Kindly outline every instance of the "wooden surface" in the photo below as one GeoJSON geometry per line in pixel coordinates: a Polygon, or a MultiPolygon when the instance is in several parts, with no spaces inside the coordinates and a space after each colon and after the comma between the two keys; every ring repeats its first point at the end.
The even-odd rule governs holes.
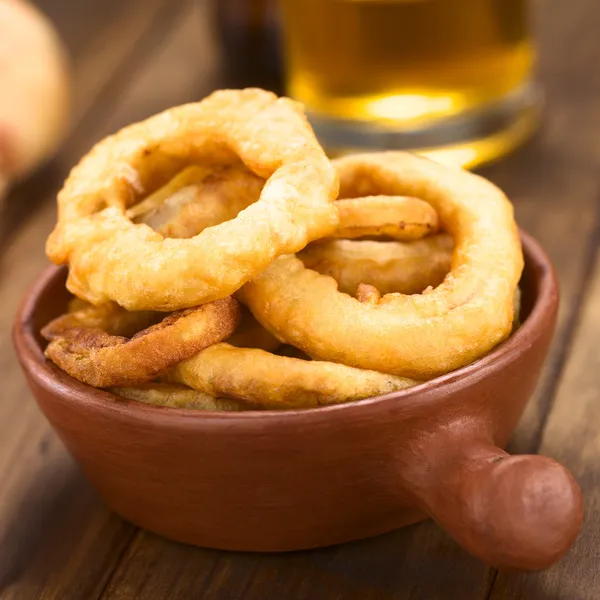
{"type": "Polygon", "coordinates": [[[19,186],[0,207],[0,373],[4,388],[0,403],[0,599],[125,599],[186,598],[269,600],[382,600],[425,599],[597,600],[600,596],[600,478],[597,467],[600,457],[600,357],[596,340],[600,339],[600,80],[599,10],[596,0],[538,1],[534,7],[541,52],[540,77],[546,91],[545,121],[537,137],[515,155],[484,172],[507,191],[515,204],[519,222],[542,242],[554,259],[562,286],[560,325],[542,382],[513,439],[512,452],[540,452],[562,461],[579,480],[585,495],[586,515],[583,533],[566,559],[545,573],[524,575],[492,571],[468,556],[431,521],[374,539],[315,551],[273,556],[225,553],[182,546],[136,529],[109,512],[92,490],[36,408],[15,362],[10,341],[11,317],[26,287],[45,264],[42,244],[54,221],[54,195],[72,164],[98,139],[119,127],[167,106],[198,98],[219,85],[218,59],[202,2],[166,0],[89,0],[81,2],[45,0],[38,2],[55,21],[71,52],[74,81],[73,127],[56,159],[35,177],[19,186]]]}

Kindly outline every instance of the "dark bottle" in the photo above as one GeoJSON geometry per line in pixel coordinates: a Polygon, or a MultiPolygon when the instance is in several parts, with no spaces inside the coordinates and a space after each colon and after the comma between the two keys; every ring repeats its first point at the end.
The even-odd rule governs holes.
{"type": "Polygon", "coordinates": [[[281,93],[283,89],[281,51],[280,50],[276,0],[211,0],[211,6],[213,22],[223,57],[224,73],[224,84],[229,87],[246,87],[251,86],[260,87],[281,93]]]}

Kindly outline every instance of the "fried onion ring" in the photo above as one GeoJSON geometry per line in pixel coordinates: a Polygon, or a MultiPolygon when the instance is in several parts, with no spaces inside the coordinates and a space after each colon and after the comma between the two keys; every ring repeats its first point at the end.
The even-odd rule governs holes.
{"type": "Polygon", "coordinates": [[[72,171],[58,197],[59,213],[57,225],[47,242],[47,254],[54,263],[69,265],[68,290],[96,305],[112,300],[130,310],[153,310],[168,311],[191,307],[228,296],[270,264],[277,256],[298,251],[310,241],[333,233],[338,225],[338,214],[333,202],[338,192],[337,177],[307,122],[300,104],[258,89],[217,91],[201,102],[177,107],[126,128],[100,142],[72,171]],[[126,215],[127,208],[190,164],[214,167],[238,164],[240,160],[256,175],[267,180],[257,201],[231,220],[206,229],[191,239],[166,239],[146,225],[133,223],[126,215]]]}
{"type": "Polygon", "coordinates": [[[454,370],[482,356],[510,334],[513,322],[514,295],[523,267],[523,258],[512,206],[500,190],[482,178],[463,171],[449,169],[433,162],[406,153],[390,152],[346,157],[336,161],[342,195],[363,195],[384,194],[417,196],[430,203],[439,215],[442,227],[453,235],[455,243],[451,271],[437,288],[419,295],[386,294],[377,304],[360,302],[338,291],[336,280],[309,269],[295,256],[284,256],[277,259],[260,275],[243,288],[240,295],[258,321],[282,341],[298,347],[314,358],[420,379],[430,378],[454,370]]]}
{"type": "Polygon", "coordinates": [[[340,291],[352,295],[356,293],[358,286],[362,283],[374,286],[384,295],[389,293],[418,294],[429,286],[437,287],[441,283],[451,267],[453,240],[449,234],[440,234],[423,239],[405,243],[394,241],[335,240],[310,244],[297,255],[307,268],[332,277],[336,280],[340,291]]]}
{"type": "MultiPolygon", "coordinates": [[[[264,181],[242,166],[233,166],[210,173],[203,167],[190,167],[184,170],[151,196],[128,210],[126,214],[138,223],[145,223],[165,237],[188,238],[197,235],[207,227],[214,226],[233,218],[242,210],[258,200],[264,181]]],[[[415,198],[405,197],[372,196],[363,198],[338,199],[336,203],[340,219],[339,227],[330,237],[340,238],[377,237],[385,236],[393,239],[410,241],[438,232],[438,217],[434,209],[427,203],[415,198]]]]}
{"type": "Polygon", "coordinates": [[[255,348],[236,348],[225,342],[207,348],[195,356],[169,369],[169,379],[215,397],[229,397],[257,408],[284,409],[314,407],[351,401],[384,394],[417,384],[413,380],[327,362],[309,361],[276,355],[255,348]]]}
{"type": "Polygon", "coordinates": [[[419,239],[438,231],[438,217],[436,211],[427,203],[417,198],[379,195],[348,199],[339,199],[336,203],[340,216],[340,223],[335,233],[329,237],[351,239],[369,236],[383,236],[398,240],[407,241],[419,239]]]}
{"type": "Polygon", "coordinates": [[[216,398],[182,385],[163,383],[147,383],[132,387],[122,387],[110,388],[109,391],[121,397],[157,406],[198,410],[237,411],[248,410],[247,406],[232,399],[222,398],[216,398]]]}
{"type": "MultiPolygon", "coordinates": [[[[162,321],[138,332],[130,338],[119,335],[112,335],[101,329],[78,324],[76,317],[73,328],[65,330],[65,320],[74,315],[67,315],[48,325],[43,331],[51,340],[45,353],[48,358],[74,378],[95,387],[123,386],[148,381],[167,368],[196,354],[208,346],[224,340],[232,334],[239,321],[240,312],[238,302],[229,297],[199,307],[178,311],[164,317],[162,321]],[[62,328],[62,335],[56,335],[62,328]]],[[[129,324],[126,318],[123,323],[129,324]]]]}

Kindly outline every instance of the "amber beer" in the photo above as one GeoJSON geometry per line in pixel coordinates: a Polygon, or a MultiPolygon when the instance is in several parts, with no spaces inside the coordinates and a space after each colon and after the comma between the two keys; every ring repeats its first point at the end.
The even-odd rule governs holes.
{"type": "Polygon", "coordinates": [[[358,148],[405,147],[441,153],[459,151],[451,162],[471,165],[504,152],[530,129],[534,99],[529,81],[534,54],[527,24],[526,0],[281,0],[289,94],[306,104],[318,132],[326,144],[358,148]]]}

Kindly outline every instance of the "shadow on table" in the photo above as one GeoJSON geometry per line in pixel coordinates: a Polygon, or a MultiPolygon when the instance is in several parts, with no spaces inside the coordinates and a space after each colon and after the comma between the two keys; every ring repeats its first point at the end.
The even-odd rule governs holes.
{"type": "MultiPolygon", "coordinates": [[[[31,468],[18,470],[27,473],[28,479],[16,493],[10,494],[10,488],[3,499],[2,514],[2,528],[0,532],[0,595],[9,587],[16,597],[41,597],[43,590],[53,589],[49,596],[61,598],[68,587],[72,598],[92,597],[91,592],[120,555],[120,546],[127,543],[134,529],[105,508],[78,468],[51,431],[46,431],[37,442],[37,454],[14,458],[31,462],[31,468]]],[[[17,480],[11,487],[20,486],[17,480]]]]}
{"type": "Polygon", "coordinates": [[[14,235],[23,225],[29,216],[39,208],[44,202],[54,198],[55,194],[60,188],[64,174],[55,164],[51,163],[39,170],[36,174],[14,186],[5,198],[0,199],[0,255],[10,243],[14,235]]]}

